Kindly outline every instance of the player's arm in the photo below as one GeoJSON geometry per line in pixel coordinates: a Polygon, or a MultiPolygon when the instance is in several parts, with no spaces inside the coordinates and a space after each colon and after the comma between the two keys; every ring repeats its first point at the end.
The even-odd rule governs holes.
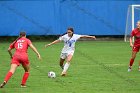
{"type": "Polygon", "coordinates": [[[130,40],[130,47],[133,47],[133,36],[131,36],[129,40],[130,40]]]}
{"type": "Polygon", "coordinates": [[[135,35],[134,29],[131,33],[129,40],[130,42],[130,47],[133,47],[133,38],[135,35]]]}
{"type": "Polygon", "coordinates": [[[11,53],[12,48],[9,47],[8,50],[8,52],[11,58],[12,58],[12,51],[11,53]]]}
{"type": "Polygon", "coordinates": [[[96,39],[96,37],[94,36],[83,35],[79,38],[87,38],[96,39]]]}
{"type": "Polygon", "coordinates": [[[60,42],[62,41],[58,39],[59,40],[56,40],[50,43],[45,45],[45,47],[47,47],[60,42]]]}
{"type": "Polygon", "coordinates": [[[30,48],[36,53],[39,59],[41,59],[41,57],[39,53],[36,48],[35,48],[33,44],[29,44],[30,48]]]}

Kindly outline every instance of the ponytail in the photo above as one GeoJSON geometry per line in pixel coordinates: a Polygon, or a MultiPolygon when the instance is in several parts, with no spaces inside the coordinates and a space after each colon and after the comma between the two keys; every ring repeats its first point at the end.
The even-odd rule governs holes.
{"type": "Polygon", "coordinates": [[[66,32],[61,35],[62,36],[66,34],[68,33],[66,32]]]}
{"type": "Polygon", "coordinates": [[[20,34],[18,38],[12,43],[12,46],[16,45],[15,44],[21,37],[26,36],[26,33],[24,32],[20,32],[20,34]]]}
{"type": "Polygon", "coordinates": [[[15,44],[22,36],[19,36],[12,44],[13,47],[15,44]]]}

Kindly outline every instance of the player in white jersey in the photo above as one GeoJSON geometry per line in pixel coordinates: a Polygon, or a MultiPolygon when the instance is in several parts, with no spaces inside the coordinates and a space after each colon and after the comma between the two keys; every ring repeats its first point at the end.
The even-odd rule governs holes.
{"type": "Polygon", "coordinates": [[[56,40],[49,44],[45,45],[45,47],[47,47],[53,44],[55,44],[59,42],[64,41],[64,46],[61,52],[60,59],[60,66],[63,70],[61,74],[61,76],[65,76],[70,64],[70,62],[73,56],[75,49],[75,44],[78,39],[83,38],[89,38],[96,39],[96,37],[94,36],[82,35],[74,34],[74,32],[73,27],[72,29],[71,27],[67,29],[67,33],[64,35],[58,38],[60,39],[56,40]],[[65,58],[66,60],[65,66],[64,64],[65,58]]]}

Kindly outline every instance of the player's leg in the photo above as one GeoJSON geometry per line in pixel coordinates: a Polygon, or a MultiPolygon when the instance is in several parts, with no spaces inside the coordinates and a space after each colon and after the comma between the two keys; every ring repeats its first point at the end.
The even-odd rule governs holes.
{"type": "MultiPolygon", "coordinates": [[[[138,71],[140,71],[140,61],[139,59],[139,64],[138,71]]],[[[139,47],[137,52],[139,52],[140,48],[140,45],[139,47]]]]}
{"type": "Polygon", "coordinates": [[[64,68],[61,74],[63,76],[65,76],[70,65],[70,61],[72,60],[73,54],[69,54],[67,57],[66,62],[64,66],[64,68]]]}
{"type": "Polygon", "coordinates": [[[64,68],[64,62],[67,57],[67,53],[61,53],[60,58],[59,64],[62,69],[64,68]]]}
{"type": "Polygon", "coordinates": [[[22,64],[23,69],[24,67],[25,72],[22,79],[21,86],[22,87],[26,87],[26,82],[29,76],[30,65],[28,64],[22,64]]]}
{"type": "Polygon", "coordinates": [[[59,64],[62,69],[64,68],[64,63],[65,59],[60,58],[60,60],[59,64]]]}
{"type": "Polygon", "coordinates": [[[132,66],[134,62],[137,52],[138,51],[132,51],[132,55],[129,63],[128,73],[129,72],[132,70],[132,66]]]}
{"type": "Polygon", "coordinates": [[[4,82],[0,85],[0,89],[1,87],[2,89],[9,80],[14,73],[16,69],[18,66],[17,64],[11,64],[11,68],[10,69],[6,75],[4,79],[4,82]]]}
{"type": "MultiPolygon", "coordinates": [[[[140,61],[139,59],[139,64],[138,71],[140,71],[140,61]]],[[[138,53],[140,49],[140,45],[137,50],[138,53]]]]}

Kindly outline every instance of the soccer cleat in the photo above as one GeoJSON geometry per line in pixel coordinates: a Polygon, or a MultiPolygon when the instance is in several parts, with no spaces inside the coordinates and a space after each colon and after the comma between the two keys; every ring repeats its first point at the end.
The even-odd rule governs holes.
{"type": "Polygon", "coordinates": [[[132,68],[130,66],[128,69],[128,72],[131,72],[132,70],[132,68]]]}
{"type": "Polygon", "coordinates": [[[61,75],[62,76],[66,76],[66,72],[62,72],[61,75]]]}
{"type": "Polygon", "coordinates": [[[25,84],[21,84],[21,88],[26,88],[27,86],[25,84]]]}
{"type": "Polygon", "coordinates": [[[0,86],[0,88],[2,88],[6,85],[6,81],[4,81],[0,86]]]}

